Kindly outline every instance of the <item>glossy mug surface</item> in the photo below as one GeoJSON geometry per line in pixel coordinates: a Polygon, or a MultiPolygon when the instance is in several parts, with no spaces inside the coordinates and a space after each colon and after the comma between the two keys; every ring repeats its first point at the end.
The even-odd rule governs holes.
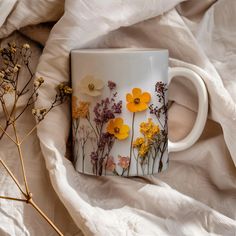
{"type": "Polygon", "coordinates": [[[190,147],[199,137],[204,127],[207,115],[207,93],[203,81],[196,73],[186,68],[168,68],[168,50],[146,49],[85,49],[83,50],[72,50],[71,55],[71,68],[73,95],[72,100],[72,119],[73,141],[73,150],[75,167],[79,172],[93,175],[140,176],[158,173],[168,167],[168,151],[179,151],[190,147]],[[174,76],[180,76],[191,81],[196,87],[199,97],[199,112],[193,129],[185,139],[175,143],[168,141],[167,113],[168,109],[168,84],[174,76]]]}

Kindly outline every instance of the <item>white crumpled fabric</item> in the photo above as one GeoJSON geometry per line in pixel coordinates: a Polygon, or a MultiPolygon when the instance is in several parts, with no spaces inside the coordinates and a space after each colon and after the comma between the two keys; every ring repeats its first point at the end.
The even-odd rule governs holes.
{"type": "MultiPolygon", "coordinates": [[[[82,175],[76,172],[70,161],[64,157],[70,128],[70,112],[68,103],[56,108],[39,127],[38,134],[41,148],[54,189],[76,223],[86,235],[197,235],[236,235],[236,171],[235,167],[236,161],[236,83],[235,79],[236,65],[236,0],[183,1],[179,0],[129,0],[125,1],[117,0],[102,1],[90,0],[66,0],[64,13],[51,31],[37,67],[37,75],[45,78],[47,86],[41,89],[40,99],[35,106],[47,106],[53,96],[53,88],[59,82],[70,80],[69,55],[71,49],[80,48],[115,47],[154,47],[170,49],[170,66],[183,66],[193,69],[203,78],[209,93],[209,118],[200,140],[188,150],[170,154],[170,165],[168,170],[155,176],[144,178],[95,177],[82,175]]],[[[171,84],[169,95],[173,103],[169,111],[169,137],[174,140],[182,138],[190,131],[196,117],[197,105],[196,93],[190,84],[183,84],[179,78],[171,84]]],[[[16,29],[32,24],[54,20],[61,16],[61,2],[42,0],[30,5],[31,0],[21,0],[0,29],[0,38],[5,37],[16,29]]],[[[37,26],[22,30],[31,38],[37,40],[37,26]]],[[[45,38],[38,40],[44,42],[45,38]]]]}

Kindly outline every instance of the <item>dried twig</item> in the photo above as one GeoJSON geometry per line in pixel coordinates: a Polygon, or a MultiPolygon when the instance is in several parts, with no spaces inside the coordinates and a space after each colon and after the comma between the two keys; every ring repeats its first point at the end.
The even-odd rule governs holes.
{"type": "Polygon", "coordinates": [[[14,43],[10,43],[5,47],[0,49],[0,57],[3,61],[3,66],[0,70],[0,102],[5,118],[5,125],[3,128],[0,124],[1,135],[0,133],[0,142],[5,134],[16,146],[20,162],[25,190],[21,187],[20,183],[4,161],[0,158],[0,164],[3,166],[18,188],[23,196],[23,198],[4,196],[0,196],[0,199],[18,201],[29,204],[41,215],[55,231],[58,235],[62,236],[63,234],[33,200],[33,195],[30,191],[30,188],[28,184],[22,149],[22,145],[27,138],[36,130],[38,125],[53,108],[65,102],[72,92],[72,89],[64,83],[61,84],[56,88],[57,90],[55,97],[51,104],[48,108],[33,109],[32,112],[36,119],[36,125],[32,127],[20,141],[17,125],[17,121],[25,112],[37,99],[39,95],[38,91],[45,80],[41,77],[36,79],[34,83],[33,92],[28,95],[28,98],[26,103],[22,110],[17,114],[17,105],[20,97],[29,93],[30,89],[29,87],[34,77],[34,75],[30,68],[30,59],[32,53],[28,44],[25,44],[19,47],[14,43]],[[23,84],[22,88],[19,87],[20,71],[22,66],[25,66],[29,74],[28,80],[23,84]],[[6,94],[14,96],[14,102],[9,112],[6,103],[5,96],[6,94]],[[11,127],[14,133],[14,139],[7,131],[11,127]]]}

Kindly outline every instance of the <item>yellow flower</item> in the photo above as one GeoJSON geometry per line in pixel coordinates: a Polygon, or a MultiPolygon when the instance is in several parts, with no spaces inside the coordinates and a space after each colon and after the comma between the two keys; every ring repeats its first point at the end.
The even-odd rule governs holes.
{"type": "Polygon", "coordinates": [[[104,87],[104,83],[103,81],[99,79],[95,79],[94,76],[90,75],[87,75],[81,80],[79,84],[79,88],[81,92],[90,96],[97,96],[101,95],[101,91],[104,87]]]}
{"type": "Polygon", "coordinates": [[[128,93],[126,96],[127,105],[127,109],[132,112],[138,112],[146,110],[148,107],[148,105],[146,105],[150,102],[151,98],[151,95],[147,92],[142,93],[142,90],[139,88],[133,88],[132,93],[133,94],[128,93]]]}
{"type": "Polygon", "coordinates": [[[145,157],[148,152],[150,147],[149,146],[148,144],[144,143],[140,146],[140,148],[138,152],[139,156],[141,157],[145,157]]]}
{"type": "Polygon", "coordinates": [[[140,125],[140,131],[148,140],[153,139],[153,137],[159,133],[160,131],[160,129],[158,125],[155,125],[151,118],[150,119],[149,117],[148,122],[142,122],[140,125]]]}
{"type": "Polygon", "coordinates": [[[79,102],[79,106],[77,108],[77,98],[78,97],[74,96],[72,98],[72,118],[74,119],[78,119],[79,117],[84,118],[86,118],[88,116],[89,112],[89,107],[90,103],[82,101],[79,102]]]}
{"type": "Polygon", "coordinates": [[[88,116],[89,112],[89,107],[90,103],[89,102],[85,102],[81,101],[79,103],[78,111],[79,117],[86,118],[88,116]]]}
{"type": "Polygon", "coordinates": [[[152,119],[153,118],[149,118],[147,122],[142,122],[140,125],[140,131],[143,135],[143,137],[137,137],[133,144],[133,148],[136,148],[138,151],[138,156],[142,158],[144,158],[148,155],[149,151],[152,147],[153,146],[151,146],[157,137],[156,135],[159,134],[160,130],[159,126],[154,123],[152,119]]]}
{"type": "Polygon", "coordinates": [[[142,137],[138,137],[133,143],[133,147],[136,147],[134,148],[139,147],[145,142],[145,139],[142,137]]]}
{"type": "Polygon", "coordinates": [[[114,118],[116,119],[111,119],[108,124],[107,128],[107,132],[110,134],[114,135],[117,139],[122,140],[126,139],[129,135],[129,126],[124,124],[123,123],[123,119],[121,118],[114,118]]]}

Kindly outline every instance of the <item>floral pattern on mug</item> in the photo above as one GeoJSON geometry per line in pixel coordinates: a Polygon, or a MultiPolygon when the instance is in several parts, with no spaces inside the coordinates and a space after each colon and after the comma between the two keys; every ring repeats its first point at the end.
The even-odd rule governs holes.
{"type": "Polygon", "coordinates": [[[127,112],[131,112],[131,126],[129,127],[122,116],[122,109],[123,111],[122,100],[118,99],[119,95],[117,91],[117,84],[109,80],[106,87],[103,81],[94,79],[94,76],[88,75],[81,80],[80,87],[80,92],[84,93],[92,98],[96,98],[95,102],[78,100],[74,95],[72,98],[73,138],[73,145],[78,147],[76,151],[74,147],[75,161],[79,155],[82,160],[82,171],[85,172],[85,158],[89,158],[94,175],[101,175],[112,174],[118,176],[130,176],[130,171],[131,165],[136,167],[136,172],[137,176],[141,170],[143,175],[153,173],[156,160],[159,160],[158,169],[160,172],[163,167],[163,161],[162,159],[167,147],[167,105],[165,100],[167,89],[167,85],[162,82],[156,82],[155,89],[156,98],[151,98],[151,93],[147,91],[143,91],[139,88],[133,88],[130,94],[128,91],[124,99],[127,101],[125,108],[127,112]],[[130,147],[128,155],[118,154],[118,156],[114,156],[112,150],[118,143],[128,142],[130,147]],[[136,128],[135,118],[135,114],[143,112],[145,117],[149,116],[146,120],[142,121],[136,128]],[[96,97],[102,94],[104,90],[108,90],[110,95],[104,98],[98,99],[96,97]],[[138,129],[140,134],[136,136],[135,129],[138,129]],[[151,100],[158,101],[150,105],[151,100]]]}
{"type": "Polygon", "coordinates": [[[142,137],[137,137],[136,139],[133,143],[133,148],[137,150],[136,158],[137,166],[137,175],[138,173],[138,166],[140,163],[142,170],[142,172],[144,172],[143,165],[148,164],[147,168],[149,172],[150,160],[150,158],[154,159],[152,163],[154,167],[154,163],[155,164],[154,160],[156,156],[157,156],[158,145],[160,144],[160,130],[159,125],[154,123],[152,119],[153,118],[149,118],[147,122],[142,122],[140,125],[140,132],[142,135],[142,137]]]}

